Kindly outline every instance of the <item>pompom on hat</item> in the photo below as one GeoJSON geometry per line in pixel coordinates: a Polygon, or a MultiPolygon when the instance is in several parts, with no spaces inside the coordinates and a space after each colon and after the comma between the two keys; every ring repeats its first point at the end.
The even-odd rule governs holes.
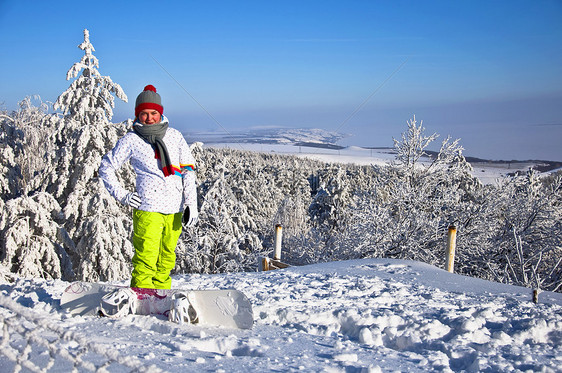
{"type": "Polygon", "coordinates": [[[138,117],[139,113],[143,110],[148,109],[152,109],[158,111],[162,116],[163,112],[163,107],[161,103],[161,99],[160,95],[156,92],[156,88],[152,85],[147,85],[142,92],[138,95],[136,99],[135,110],[135,117],[138,117]]]}

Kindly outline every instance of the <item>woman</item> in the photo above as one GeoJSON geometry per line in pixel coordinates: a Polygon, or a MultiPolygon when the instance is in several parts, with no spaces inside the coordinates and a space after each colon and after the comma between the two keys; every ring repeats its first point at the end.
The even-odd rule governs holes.
{"type": "Polygon", "coordinates": [[[189,227],[195,225],[198,219],[196,188],[195,161],[183,136],[178,130],[169,127],[168,119],[164,115],[160,96],[153,85],[147,85],[136,99],[134,128],[120,139],[112,150],[102,158],[99,174],[110,194],[119,201],[133,208],[133,244],[135,252],[132,262],[133,266],[131,287],[158,289],[169,289],[171,285],[170,271],[174,268],[176,259],[175,250],[182,228],[182,211],[184,223],[189,227]],[[136,173],[136,190],[128,191],[120,184],[115,172],[128,160],[136,173]]]}

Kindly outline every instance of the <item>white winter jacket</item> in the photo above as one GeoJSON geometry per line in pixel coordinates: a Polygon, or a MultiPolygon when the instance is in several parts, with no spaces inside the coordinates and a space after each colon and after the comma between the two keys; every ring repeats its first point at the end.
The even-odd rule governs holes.
{"type": "MultiPolygon", "coordinates": [[[[110,194],[123,204],[127,204],[132,194],[122,186],[115,173],[126,161],[130,162],[136,174],[136,191],[141,199],[140,210],[168,214],[182,212],[188,205],[192,211],[197,208],[195,161],[183,136],[178,130],[169,127],[163,139],[166,145],[174,171],[173,175],[165,177],[160,165],[160,160],[155,158],[155,150],[149,143],[133,132],[129,132],[119,140],[113,149],[102,158],[99,170],[99,175],[110,194]]],[[[168,121],[166,117],[162,115],[162,121],[168,121]]]]}

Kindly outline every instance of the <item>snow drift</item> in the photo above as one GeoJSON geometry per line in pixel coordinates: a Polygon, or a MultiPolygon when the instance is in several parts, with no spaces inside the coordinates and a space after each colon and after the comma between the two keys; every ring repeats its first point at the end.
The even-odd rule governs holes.
{"type": "MultiPolygon", "coordinates": [[[[14,301],[51,326],[46,334],[41,326],[30,327],[26,317],[0,307],[0,317],[15,320],[29,328],[18,332],[8,326],[9,341],[3,346],[21,354],[30,335],[39,335],[73,358],[65,359],[62,354],[55,355],[53,371],[69,371],[75,360],[80,359],[98,367],[106,364],[109,371],[122,371],[138,365],[148,369],[174,372],[197,371],[367,371],[371,372],[404,371],[534,371],[557,372],[562,363],[562,294],[541,292],[539,305],[532,303],[530,289],[495,283],[453,274],[419,262],[382,259],[367,259],[312,265],[268,272],[209,275],[181,275],[173,277],[173,287],[185,289],[235,288],[246,293],[253,305],[255,320],[254,329],[247,331],[173,324],[155,317],[131,315],[118,320],[89,317],[71,317],[59,310],[58,301],[68,283],[60,280],[18,280],[13,284],[1,285],[1,302],[14,301]],[[56,339],[54,330],[64,330],[69,336],[56,339]],[[75,340],[85,340],[91,345],[87,351],[75,340]],[[100,351],[112,351],[110,358],[100,351]]],[[[46,366],[50,357],[46,347],[30,341],[28,360],[40,367],[46,366]]],[[[9,372],[16,364],[5,356],[0,356],[0,367],[9,372]]]]}

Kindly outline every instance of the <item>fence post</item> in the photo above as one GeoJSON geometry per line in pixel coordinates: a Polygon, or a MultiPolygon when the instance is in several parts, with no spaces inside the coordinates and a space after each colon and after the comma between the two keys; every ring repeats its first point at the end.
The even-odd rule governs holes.
{"type": "Polygon", "coordinates": [[[533,303],[538,304],[538,301],[539,291],[540,293],[539,289],[534,289],[533,291],[533,295],[532,297],[533,303]]]}
{"type": "Polygon", "coordinates": [[[450,225],[448,229],[448,242],[446,256],[446,270],[451,273],[455,272],[454,271],[454,264],[456,245],[456,238],[457,230],[454,225],[450,225]]]}
{"type": "Polygon", "coordinates": [[[281,259],[282,226],[278,223],[275,227],[274,255],[273,259],[266,257],[260,257],[258,261],[258,271],[267,271],[277,269],[281,269],[290,267],[289,265],[280,261],[281,259]]]}
{"type": "Polygon", "coordinates": [[[275,227],[275,241],[274,260],[281,260],[282,240],[282,226],[278,223],[275,227]]]}
{"type": "Polygon", "coordinates": [[[258,271],[268,271],[270,270],[269,265],[269,258],[265,257],[260,257],[258,260],[258,271]]]}

